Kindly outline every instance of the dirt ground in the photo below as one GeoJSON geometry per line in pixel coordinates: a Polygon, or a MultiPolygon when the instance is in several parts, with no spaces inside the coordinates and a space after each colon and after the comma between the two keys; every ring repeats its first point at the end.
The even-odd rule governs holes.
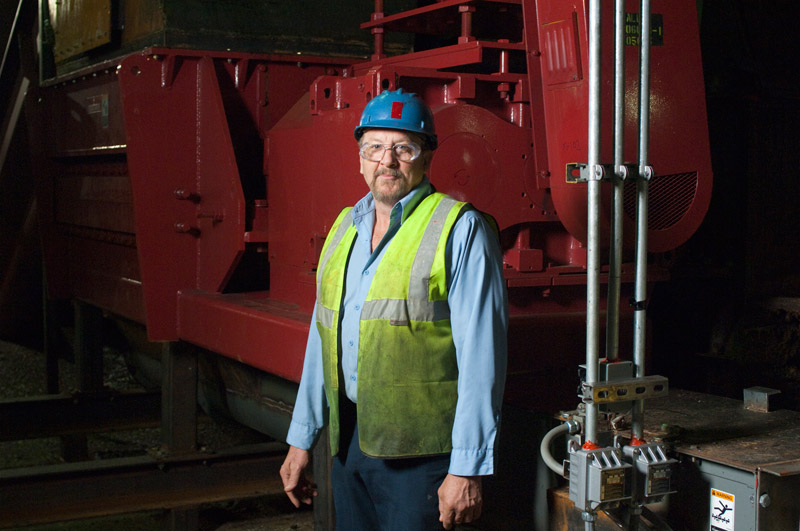
{"type": "MultiPolygon", "coordinates": [[[[204,531],[313,531],[313,512],[309,510],[295,510],[280,490],[262,497],[211,504],[199,508],[199,530],[204,531]]],[[[44,354],[16,344],[0,341],[0,401],[44,394],[46,390],[45,361],[44,354]]],[[[160,531],[164,528],[165,511],[150,511],[108,517],[25,527],[25,531],[160,531]]],[[[89,459],[140,455],[161,442],[159,429],[141,429],[94,434],[87,437],[89,459]]],[[[20,441],[0,442],[0,469],[6,469],[62,463],[60,439],[46,438],[20,441]]],[[[198,426],[198,444],[218,448],[257,440],[263,436],[237,424],[219,419],[203,423],[198,426]]],[[[138,386],[127,370],[122,355],[108,350],[104,354],[104,385],[119,390],[138,386]]],[[[59,368],[60,391],[68,393],[75,388],[75,371],[72,363],[60,359],[59,368]]]]}

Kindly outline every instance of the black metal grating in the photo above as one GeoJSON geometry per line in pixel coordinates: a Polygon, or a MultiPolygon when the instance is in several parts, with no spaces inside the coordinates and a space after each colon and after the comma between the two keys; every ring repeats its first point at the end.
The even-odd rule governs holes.
{"type": "MultiPolygon", "coordinates": [[[[686,214],[690,208],[696,194],[698,181],[696,171],[667,175],[657,175],[650,179],[648,201],[648,230],[666,230],[678,223],[686,214]]],[[[636,219],[637,208],[636,185],[634,181],[629,181],[625,184],[623,205],[625,212],[632,220],[636,219]]]]}

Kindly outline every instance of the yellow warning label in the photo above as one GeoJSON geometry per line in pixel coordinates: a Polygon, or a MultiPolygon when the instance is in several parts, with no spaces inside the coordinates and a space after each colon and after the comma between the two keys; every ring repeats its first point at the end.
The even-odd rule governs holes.
{"type": "Polygon", "coordinates": [[[734,496],[732,495],[712,488],[712,496],[724,499],[733,502],[734,500],[734,496]]]}

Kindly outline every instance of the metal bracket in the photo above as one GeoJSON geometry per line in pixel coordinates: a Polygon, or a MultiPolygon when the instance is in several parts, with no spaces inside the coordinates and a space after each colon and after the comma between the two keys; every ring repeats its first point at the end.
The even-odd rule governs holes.
{"type": "Polygon", "coordinates": [[[644,376],[646,377],[615,380],[603,382],[583,382],[582,387],[583,391],[582,398],[585,403],[604,403],[630,401],[666,397],[668,393],[668,378],[658,375],[644,376]]]}
{"type": "Polygon", "coordinates": [[[590,171],[588,163],[569,163],[566,167],[566,181],[569,183],[577,183],[601,180],[611,180],[613,175],[624,181],[631,179],[641,178],[649,181],[654,174],[652,166],[645,166],[644,172],[640,173],[638,164],[625,164],[618,166],[611,164],[599,164],[594,166],[594,171],[590,171]]]}

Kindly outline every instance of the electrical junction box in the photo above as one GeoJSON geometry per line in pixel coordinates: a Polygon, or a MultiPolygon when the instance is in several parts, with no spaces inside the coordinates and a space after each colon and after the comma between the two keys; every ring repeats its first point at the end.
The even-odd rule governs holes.
{"type": "Polygon", "coordinates": [[[634,473],[633,492],[634,500],[639,495],[645,503],[649,503],[661,500],[667,493],[674,492],[672,485],[673,468],[677,465],[677,461],[667,456],[666,449],[659,443],[647,443],[638,445],[623,447],[623,453],[632,464],[634,473]]]}
{"type": "Polygon", "coordinates": [[[621,502],[630,499],[631,474],[632,466],[624,461],[622,453],[619,448],[612,447],[589,450],[581,448],[575,444],[575,448],[569,451],[569,496],[579,510],[590,511],[615,506],[621,502]]]}
{"type": "Polygon", "coordinates": [[[645,435],[647,440],[660,442],[671,447],[679,463],[674,469],[672,480],[674,492],[654,509],[674,529],[690,531],[795,531],[800,528],[800,413],[787,410],[764,412],[749,410],[738,400],[672,389],[668,398],[647,401],[645,435]]]}

